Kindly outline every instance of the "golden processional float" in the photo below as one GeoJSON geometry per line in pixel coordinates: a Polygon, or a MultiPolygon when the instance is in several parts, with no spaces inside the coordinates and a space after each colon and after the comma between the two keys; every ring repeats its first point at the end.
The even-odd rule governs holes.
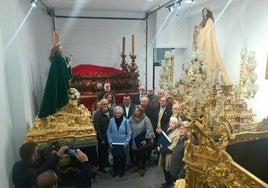
{"type": "Polygon", "coordinates": [[[44,118],[35,118],[33,127],[28,130],[26,134],[25,141],[32,141],[38,143],[40,149],[47,148],[51,146],[56,143],[59,145],[67,145],[71,147],[79,147],[95,145],[97,143],[96,134],[92,121],[91,114],[89,110],[82,104],[79,104],[80,93],[74,88],[70,88],[68,92],[69,98],[69,103],[60,109],[54,114],[44,118]]]}
{"type": "MultiPolygon", "coordinates": [[[[59,109],[53,114],[43,118],[36,117],[34,120],[33,127],[28,129],[25,137],[25,141],[32,141],[38,144],[39,148],[42,149],[50,148],[56,146],[66,145],[70,147],[74,147],[78,148],[83,147],[97,146],[97,141],[96,132],[93,125],[91,113],[88,109],[93,110],[85,106],[87,102],[86,100],[82,101],[90,95],[89,99],[94,98],[94,102],[97,97],[97,93],[99,89],[97,86],[98,84],[102,85],[106,82],[111,80],[111,84],[115,90],[121,93],[137,93],[136,89],[139,84],[139,76],[138,67],[135,61],[137,56],[135,53],[135,35],[132,35],[132,51],[129,56],[131,60],[130,64],[126,62],[125,45],[125,37],[123,37],[121,59],[122,57],[121,65],[122,71],[118,70],[117,72],[108,73],[104,72],[90,72],[90,74],[73,75],[70,85],[71,87],[68,91],[69,102],[63,107],[59,109]]],[[[54,44],[58,44],[59,40],[58,32],[56,30],[53,34],[54,44]]],[[[68,57],[66,55],[67,66],[70,67],[72,59],[72,56],[68,57]]],[[[89,105],[93,105],[93,103],[89,105]]]]}
{"type": "MultiPolygon", "coordinates": [[[[69,102],[63,107],[59,109],[55,113],[44,118],[40,118],[36,117],[34,120],[33,127],[28,129],[25,137],[25,141],[30,141],[34,142],[38,144],[39,149],[43,149],[52,147],[56,146],[65,145],[72,147],[79,147],[97,145],[96,133],[93,125],[90,111],[82,104],[79,104],[80,98],[80,94],[78,90],[74,88],[70,88],[68,91],[69,102]]],[[[59,41],[59,34],[57,31],[53,31],[53,40],[55,46],[59,41]]],[[[66,65],[69,69],[71,67],[72,59],[72,55],[68,56],[65,56],[66,60],[66,65]]]]}
{"type": "MultiPolygon", "coordinates": [[[[206,61],[206,54],[202,51],[198,49],[191,52],[189,63],[185,66],[183,71],[179,80],[174,83],[174,51],[167,51],[161,65],[159,86],[167,92],[170,98],[180,102],[182,106],[181,113],[185,114],[191,121],[191,130],[189,134],[189,138],[185,143],[185,151],[184,160],[186,164],[186,168],[185,187],[190,188],[261,188],[268,187],[266,183],[235,162],[230,155],[226,151],[226,147],[233,144],[268,137],[267,127],[268,123],[267,118],[260,122],[253,121],[255,114],[247,106],[245,99],[253,98],[259,87],[255,83],[257,76],[254,70],[256,66],[255,52],[251,51],[248,55],[245,50],[241,51],[240,79],[238,85],[225,86],[220,84],[220,70],[209,70],[206,61]],[[198,143],[194,146],[193,138],[198,143]]],[[[175,183],[175,188],[180,188],[179,183],[175,183]]]]}

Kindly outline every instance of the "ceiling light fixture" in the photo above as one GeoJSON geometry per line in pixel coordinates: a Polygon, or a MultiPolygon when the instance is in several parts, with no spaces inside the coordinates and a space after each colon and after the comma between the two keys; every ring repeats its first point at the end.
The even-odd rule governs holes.
{"type": "Polygon", "coordinates": [[[178,9],[181,9],[181,1],[178,5],[178,9]]]}
{"type": "Polygon", "coordinates": [[[32,7],[36,7],[37,5],[37,0],[31,0],[31,2],[30,2],[32,7]]]}
{"type": "Polygon", "coordinates": [[[169,12],[175,11],[174,10],[174,6],[169,6],[171,7],[168,7],[169,12]]]}
{"type": "Polygon", "coordinates": [[[196,1],[192,0],[185,0],[185,3],[194,3],[196,1]]]}
{"type": "MultiPolygon", "coordinates": [[[[174,2],[166,6],[166,7],[169,11],[170,12],[171,12],[177,7],[178,10],[182,8],[182,4],[183,0],[175,0],[174,2]]],[[[185,2],[186,3],[190,3],[188,2],[194,3],[194,0],[184,0],[185,2]]]]}

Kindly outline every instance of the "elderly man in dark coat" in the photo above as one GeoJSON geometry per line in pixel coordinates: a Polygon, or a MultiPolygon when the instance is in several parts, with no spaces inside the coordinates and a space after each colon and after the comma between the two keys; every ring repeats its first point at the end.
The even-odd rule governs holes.
{"type": "Polygon", "coordinates": [[[108,151],[107,130],[110,119],[113,117],[113,113],[111,109],[108,106],[108,101],[107,99],[103,99],[99,102],[101,102],[102,106],[100,110],[95,113],[93,121],[94,127],[97,133],[98,144],[98,148],[99,166],[99,171],[104,172],[105,172],[105,168],[110,166],[108,159],[108,151]]]}
{"type": "Polygon", "coordinates": [[[175,181],[178,179],[186,177],[185,176],[185,164],[183,160],[182,160],[184,156],[184,141],[188,140],[186,136],[188,132],[189,123],[188,121],[184,121],[181,123],[180,130],[180,137],[173,151],[171,156],[170,169],[170,173],[174,182],[175,181]]]}

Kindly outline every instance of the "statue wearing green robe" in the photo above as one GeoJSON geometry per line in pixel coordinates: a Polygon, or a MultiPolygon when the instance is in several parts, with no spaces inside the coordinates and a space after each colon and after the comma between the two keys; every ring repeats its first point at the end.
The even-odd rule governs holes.
{"type": "Polygon", "coordinates": [[[66,105],[67,104],[69,100],[68,95],[68,89],[70,88],[69,81],[72,77],[70,70],[67,66],[66,58],[59,52],[55,52],[53,57],[51,57],[51,64],[44,93],[41,106],[38,117],[41,118],[46,117],[53,114],[59,109],[66,105]]]}

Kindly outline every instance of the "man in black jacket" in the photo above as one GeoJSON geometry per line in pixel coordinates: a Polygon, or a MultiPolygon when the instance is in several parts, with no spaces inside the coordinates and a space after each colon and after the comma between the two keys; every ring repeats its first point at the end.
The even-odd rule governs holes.
{"type": "Polygon", "coordinates": [[[140,101],[143,96],[146,96],[146,90],[145,86],[141,85],[138,89],[139,89],[139,93],[133,96],[133,104],[136,105],[140,104],[140,101]]]}
{"type": "Polygon", "coordinates": [[[184,142],[188,139],[187,136],[188,130],[190,125],[188,121],[184,121],[181,123],[180,130],[180,137],[175,147],[172,152],[171,156],[170,169],[170,174],[174,182],[178,179],[186,177],[185,176],[185,164],[183,160],[184,154],[184,148],[185,150],[184,142]]]}
{"type": "MultiPolygon", "coordinates": [[[[81,164],[81,171],[79,181],[78,179],[76,187],[79,188],[90,188],[91,186],[91,176],[90,163],[89,163],[87,155],[80,150],[81,149],[76,149],[76,153],[75,156],[81,164]]],[[[36,188],[57,188],[58,186],[58,181],[57,183],[58,178],[57,174],[52,170],[46,170],[38,175],[36,179],[36,188]]]]}
{"type": "Polygon", "coordinates": [[[131,96],[130,95],[126,93],[123,97],[123,103],[119,105],[123,108],[124,112],[124,116],[128,119],[132,116],[134,109],[135,105],[133,104],[131,100],[131,96]]]}
{"type": "Polygon", "coordinates": [[[107,150],[108,150],[107,131],[108,125],[110,120],[113,116],[113,112],[112,111],[108,106],[108,100],[106,99],[102,99],[101,101],[102,107],[100,110],[95,113],[93,121],[94,127],[97,133],[98,144],[98,148],[99,166],[99,171],[104,172],[106,167],[110,166],[109,163],[108,158],[108,154],[107,150]]]}
{"type": "Polygon", "coordinates": [[[165,131],[168,129],[169,125],[169,121],[172,114],[172,109],[170,105],[168,104],[167,100],[168,99],[164,96],[159,99],[159,105],[157,109],[155,111],[155,116],[157,120],[158,121],[155,121],[153,125],[156,130],[160,134],[162,130],[165,131]]]}
{"type": "Polygon", "coordinates": [[[45,164],[40,167],[39,167],[37,163],[38,157],[37,148],[37,144],[33,142],[25,142],[20,148],[20,154],[21,160],[16,162],[13,166],[12,175],[12,180],[15,186],[15,188],[28,188],[32,186],[34,184],[34,180],[37,175],[42,172],[48,169],[56,169],[58,162],[60,158],[68,148],[67,146],[63,146],[45,162],[45,164]]]}

